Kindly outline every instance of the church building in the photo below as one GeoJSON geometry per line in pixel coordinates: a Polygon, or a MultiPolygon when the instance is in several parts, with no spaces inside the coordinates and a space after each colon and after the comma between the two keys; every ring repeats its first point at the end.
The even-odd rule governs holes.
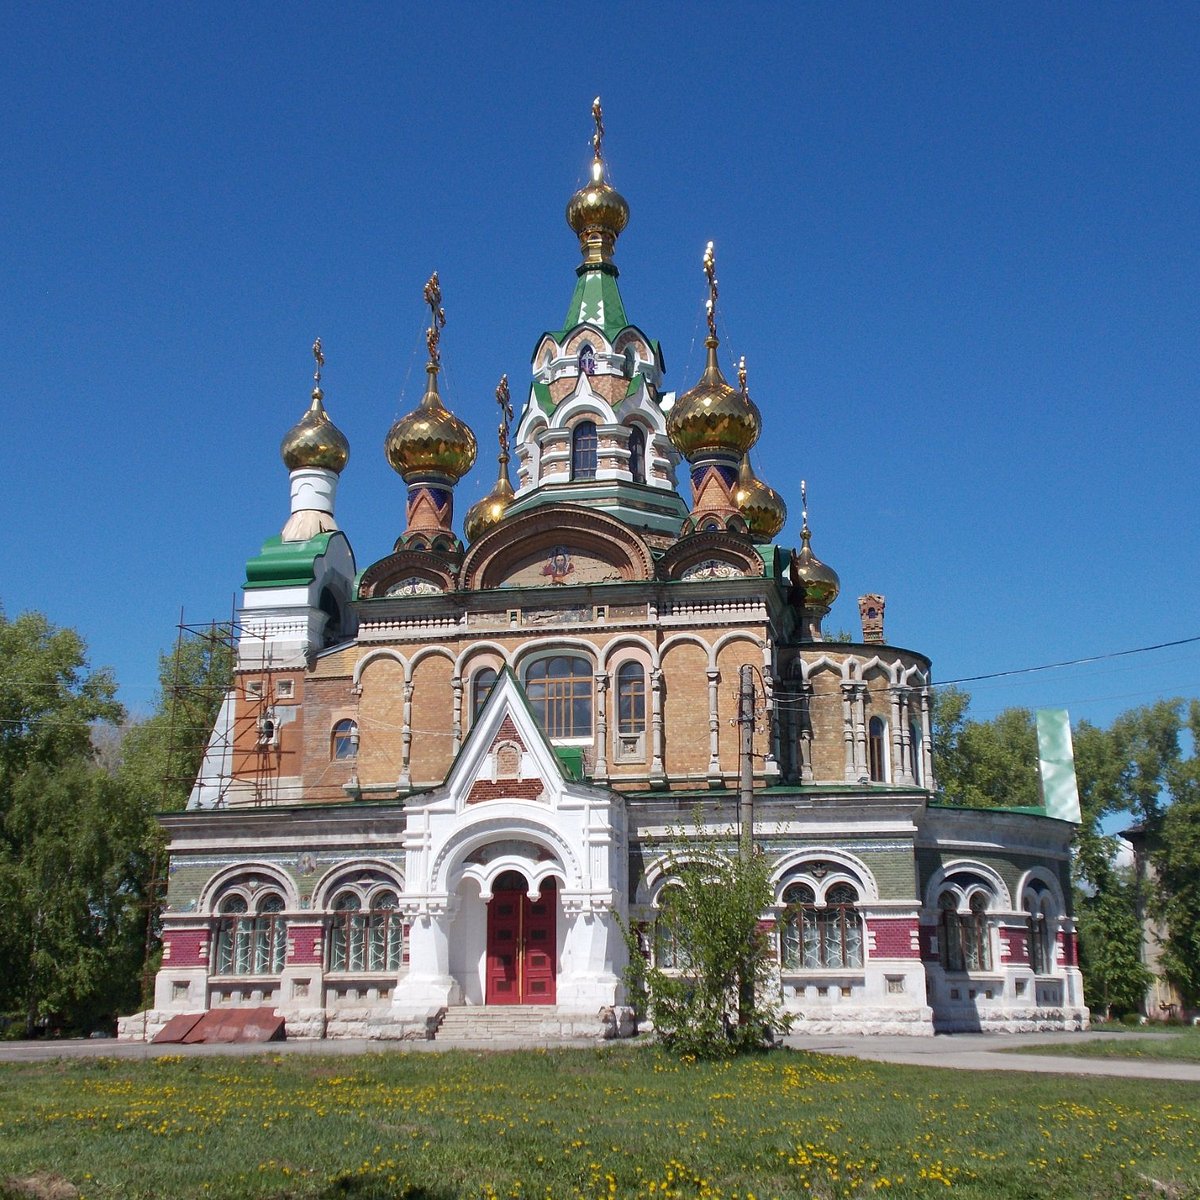
{"type": "Polygon", "coordinates": [[[884,596],[863,595],[859,640],[832,640],[821,625],[842,585],[803,512],[797,549],[778,543],[787,512],[779,493],[757,475],[750,454],[766,426],[783,435],[786,413],[759,412],[742,369],[722,355],[713,247],[703,257],[708,293],[706,363],[698,381],[669,392],[659,343],[630,316],[617,281],[616,247],[631,210],[607,178],[598,101],[590,181],[570,198],[565,215],[582,251],[564,318],[539,336],[515,406],[500,379],[495,487],[455,523],[455,487],[477,462],[477,437],[441,398],[444,311],[437,275],[428,280],[427,380],[421,401],[386,432],[386,457],[407,487],[406,527],[387,552],[360,564],[335,516],[335,495],[350,449],[325,407],[320,342],[311,404],[282,440],[292,515],[247,564],[234,675],[186,811],[161,818],[170,840],[162,957],[152,1010],[122,1022],[122,1036],[153,1037],[173,1018],[236,1010],[275,1010],[290,1037],[454,1037],[508,1012],[546,1036],[625,1036],[634,1027],[625,989],[626,926],[644,932],[644,951],[669,970],[679,949],[655,932],[656,915],[670,904],[674,860],[736,849],[745,723],[751,723],[753,846],[770,864],[774,900],[762,918],[793,1033],[1080,1029],[1087,1024],[1069,899],[1070,824],[1039,809],[971,810],[939,804],[931,752],[931,663],[925,655],[886,640],[884,596]]]}

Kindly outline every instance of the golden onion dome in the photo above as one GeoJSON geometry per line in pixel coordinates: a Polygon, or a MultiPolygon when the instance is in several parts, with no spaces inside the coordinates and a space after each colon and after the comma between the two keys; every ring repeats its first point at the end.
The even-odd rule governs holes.
{"type": "Polygon", "coordinates": [[[464,530],[468,542],[472,543],[500,522],[514,499],[515,493],[508,478],[507,472],[502,465],[500,476],[490,493],[470,507],[464,521],[464,530]]]}
{"type": "Polygon", "coordinates": [[[734,499],[739,510],[746,519],[752,534],[764,542],[769,542],[782,528],[786,520],[787,512],[786,504],[775,490],[755,475],[747,452],[742,458],[737,483],[734,490],[734,499]]]}
{"type": "Polygon", "coordinates": [[[438,364],[431,360],[427,366],[429,381],[426,392],[417,408],[397,420],[392,426],[385,440],[385,452],[391,466],[407,481],[410,475],[428,473],[444,475],[454,484],[469,471],[476,458],[476,440],[471,428],[444,407],[437,388],[438,364]]]}
{"type": "Polygon", "coordinates": [[[840,578],[834,570],[816,557],[811,550],[811,534],[806,521],[801,532],[802,546],[800,551],[793,553],[791,571],[793,584],[803,587],[806,606],[830,608],[840,592],[840,578]]]}
{"type": "Polygon", "coordinates": [[[324,409],[322,389],[318,386],[313,388],[311,406],[282,439],[280,450],[285,465],[291,470],[306,468],[318,468],[340,473],[348,462],[349,444],[345,436],[333,423],[324,409]]]}
{"type": "Polygon", "coordinates": [[[604,163],[598,157],[592,164],[592,179],[589,184],[575,192],[568,203],[566,210],[567,223],[578,236],[587,262],[604,261],[610,258],[616,240],[628,223],[630,210],[627,201],[604,178],[604,163]]]}
{"type": "Polygon", "coordinates": [[[723,376],[717,358],[718,339],[711,334],[706,340],[708,350],[706,367],[700,381],[676,400],[667,417],[667,433],[673,445],[690,461],[705,451],[723,451],[728,453],[745,454],[758,438],[761,428],[761,416],[757,407],[748,395],[730,385],[723,376]]]}

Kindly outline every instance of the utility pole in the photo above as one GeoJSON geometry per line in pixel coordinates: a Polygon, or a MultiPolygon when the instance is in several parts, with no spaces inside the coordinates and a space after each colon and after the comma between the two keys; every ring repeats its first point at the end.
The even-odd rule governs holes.
{"type": "Polygon", "coordinates": [[[753,667],[747,664],[740,668],[738,725],[740,733],[739,761],[740,765],[739,795],[740,833],[740,856],[743,862],[748,863],[753,855],[754,821],[753,777],[753,744],[755,700],[753,667]]]}

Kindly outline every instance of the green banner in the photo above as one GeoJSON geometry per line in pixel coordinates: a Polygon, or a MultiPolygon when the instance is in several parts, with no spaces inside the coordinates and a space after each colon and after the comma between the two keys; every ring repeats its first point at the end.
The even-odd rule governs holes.
{"type": "Polygon", "coordinates": [[[1068,713],[1066,709],[1039,709],[1036,714],[1039,754],[1039,768],[1042,799],[1048,816],[1078,824],[1082,822],[1075,771],[1071,730],[1068,713]]]}

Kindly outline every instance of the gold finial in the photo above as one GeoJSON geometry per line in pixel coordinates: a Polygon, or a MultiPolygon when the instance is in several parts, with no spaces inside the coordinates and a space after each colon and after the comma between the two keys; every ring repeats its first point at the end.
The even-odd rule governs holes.
{"type": "Polygon", "coordinates": [[[709,335],[715,344],[717,338],[715,318],[716,303],[718,296],[718,284],[715,271],[715,259],[713,242],[708,241],[703,258],[703,269],[709,286],[709,297],[707,303],[707,319],[709,335]]]}
{"type": "Polygon", "coordinates": [[[747,392],[747,373],[745,356],[743,355],[739,358],[738,374],[739,390],[745,395],[747,392]]]}
{"type": "Polygon", "coordinates": [[[430,309],[431,317],[430,325],[426,332],[426,339],[431,364],[437,366],[440,362],[440,353],[439,346],[441,331],[446,326],[446,314],[441,306],[442,296],[437,272],[435,271],[424,286],[424,299],[430,309]]]}
{"type": "Polygon", "coordinates": [[[595,127],[592,139],[594,154],[594,160],[597,164],[602,162],[602,145],[604,134],[603,116],[600,97],[598,96],[593,100],[592,111],[595,127]]]}
{"type": "Polygon", "coordinates": [[[500,409],[501,416],[498,428],[499,458],[501,465],[506,464],[509,460],[509,434],[510,424],[514,416],[506,373],[501,379],[496,389],[495,396],[500,409]]]}
{"type": "Polygon", "coordinates": [[[806,534],[810,532],[808,528],[807,495],[806,481],[802,478],[800,486],[802,503],[802,533],[806,534]]]}
{"type": "Polygon", "coordinates": [[[312,352],[315,362],[314,382],[319,389],[321,378],[321,372],[325,363],[325,359],[322,348],[322,343],[320,337],[316,337],[312,347],[312,352]]]}

